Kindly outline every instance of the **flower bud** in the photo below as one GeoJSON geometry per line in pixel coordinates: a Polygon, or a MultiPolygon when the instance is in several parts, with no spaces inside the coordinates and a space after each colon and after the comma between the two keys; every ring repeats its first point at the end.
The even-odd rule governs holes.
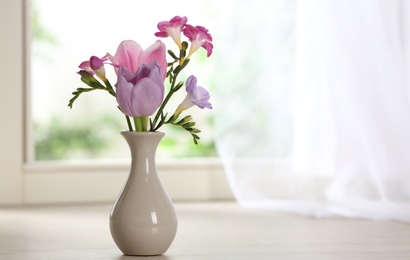
{"type": "Polygon", "coordinates": [[[94,71],[98,78],[99,78],[104,81],[106,80],[105,74],[105,70],[103,60],[95,56],[92,56],[90,59],[90,66],[93,71],[94,71]]]}

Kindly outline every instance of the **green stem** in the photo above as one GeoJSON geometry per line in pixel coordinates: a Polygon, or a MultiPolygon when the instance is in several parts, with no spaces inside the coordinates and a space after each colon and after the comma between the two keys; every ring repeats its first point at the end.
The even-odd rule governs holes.
{"type": "Polygon", "coordinates": [[[106,86],[106,90],[113,96],[116,97],[116,94],[114,90],[113,89],[113,88],[107,78],[104,82],[106,86]]]}
{"type": "Polygon", "coordinates": [[[148,123],[149,119],[148,116],[143,116],[145,117],[141,117],[142,128],[144,132],[145,131],[146,132],[148,128],[148,123]]]}
{"type": "MultiPolygon", "coordinates": [[[[177,81],[177,78],[179,74],[185,67],[188,64],[189,60],[188,58],[187,60],[185,60],[183,65],[178,65],[181,66],[179,70],[173,72],[174,74],[173,81],[172,81],[170,89],[168,93],[157,112],[153,121],[153,126],[155,128],[150,130],[152,131],[156,131],[153,129],[158,129],[158,127],[156,127],[158,119],[163,112],[164,109],[171,97],[179,88],[176,91],[175,89],[175,85],[177,81]]],[[[180,60],[186,57],[184,52],[180,52],[180,60]]]]}
{"type": "Polygon", "coordinates": [[[136,131],[138,132],[142,132],[142,125],[140,120],[139,117],[133,117],[135,128],[136,131]]]}
{"type": "Polygon", "coordinates": [[[129,116],[125,115],[125,116],[127,123],[129,131],[131,131],[132,133],[133,129],[129,116]]]}
{"type": "Polygon", "coordinates": [[[161,105],[158,111],[157,112],[153,122],[154,127],[154,129],[156,125],[159,118],[159,117],[173,94],[174,94],[174,89],[177,77],[179,73],[176,73],[174,76],[173,81],[172,81],[170,89],[167,95],[161,105]]]}
{"type": "Polygon", "coordinates": [[[134,121],[134,126],[135,124],[136,131],[141,132],[145,132],[147,131],[148,121],[148,117],[146,116],[141,117],[135,116],[137,117],[133,117],[134,121]]]}

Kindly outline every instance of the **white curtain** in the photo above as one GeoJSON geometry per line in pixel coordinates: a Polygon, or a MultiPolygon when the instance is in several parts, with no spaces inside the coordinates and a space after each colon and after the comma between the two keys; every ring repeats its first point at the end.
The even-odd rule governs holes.
{"type": "Polygon", "coordinates": [[[332,1],[327,0],[275,1],[273,6],[266,7],[269,1],[256,1],[259,5],[235,0],[226,19],[240,21],[218,40],[227,44],[219,46],[228,58],[218,61],[219,72],[223,71],[225,76],[217,79],[215,124],[217,148],[223,162],[233,191],[238,202],[245,206],[292,212],[320,217],[333,215],[374,219],[410,221],[410,114],[408,86],[409,42],[410,29],[407,25],[406,14],[410,12],[405,0],[354,0],[332,1]],[[255,29],[246,30],[253,23],[255,29]]]}

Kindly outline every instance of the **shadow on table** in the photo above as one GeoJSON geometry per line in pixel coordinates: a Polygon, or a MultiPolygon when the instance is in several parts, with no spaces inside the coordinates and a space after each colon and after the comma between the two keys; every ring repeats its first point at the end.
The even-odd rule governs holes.
{"type": "Polygon", "coordinates": [[[171,257],[165,256],[167,255],[150,256],[128,256],[124,255],[119,257],[118,256],[117,260],[136,259],[134,260],[138,259],[161,260],[171,260],[171,257]]]}

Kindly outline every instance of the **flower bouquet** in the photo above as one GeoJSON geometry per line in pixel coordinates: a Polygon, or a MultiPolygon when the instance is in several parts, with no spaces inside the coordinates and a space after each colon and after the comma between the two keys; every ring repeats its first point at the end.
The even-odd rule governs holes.
{"type": "Polygon", "coordinates": [[[191,56],[201,47],[205,49],[208,57],[212,54],[213,48],[211,35],[205,27],[188,25],[186,17],[176,16],[170,20],[158,23],[158,31],[154,35],[162,38],[171,37],[178,47],[178,55],[171,50],[167,51],[164,43],[158,40],[144,51],[137,42],[130,40],[121,41],[114,56],[109,53],[102,57],[93,56],[79,65],[81,80],[88,87],[78,88],[73,93],[68,105],[70,109],[79,96],[84,93],[99,90],[107,91],[111,95],[116,98],[119,109],[125,116],[129,131],[148,132],[156,132],[163,124],[169,124],[181,127],[191,134],[195,143],[200,139],[198,135],[200,130],[195,127],[195,123],[190,115],[180,118],[182,112],[195,105],[202,109],[206,108],[211,109],[210,96],[206,89],[197,85],[197,78],[193,75],[189,76],[185,82],[177,80],[180,73],[189,63],[191,56]],[[187,93],[185,98],[171,116],[164,112],[165,107],[174,94],[184,86],[187,93]],[[112,66],[117,76],[114,88],[106,77],[105,65],[112,66]],[[168,80],[170,87],[165,96],[165,84],[168,80]],[[181,34],[187,37],[190,43],[181,40],[181,34]],[[172,60],[168,62],[166,57],[167,52],[172,60]]]}

